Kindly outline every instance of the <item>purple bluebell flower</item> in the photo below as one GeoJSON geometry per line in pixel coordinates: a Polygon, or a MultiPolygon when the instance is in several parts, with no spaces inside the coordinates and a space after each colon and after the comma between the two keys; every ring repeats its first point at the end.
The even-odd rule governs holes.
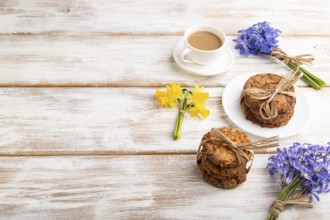
{"type": "MultiPolygon", "coordinates": [[[[271,54],[278,46],[278,42],[277,38],[280,36],[281,31],[270,26],[268,22],[265,21],[257,23],[246,29],[239,30],[238,32],[239,36],[233,40],[236,44],[234,48],[239,50],[240,54],[247,57],[251,54],[256,55],[264,55],[262,54],[270,55],[274,57],[283,62],[285,59],[282,57],[277,57],[276,54],[271,54]]],[[[291,60],[287,63],[285,63],[290,69],[294,70],[299,69],[304,75],[300,78],[312,87],[317,90],[321,89],[323,86],[327,85],[325,81],[319,78],[300,66],[301,65],[293,60],[291,60]]],[[[282,51],[279,49],[277,49],[277,53],[282,51]]]]}
{"type": "Polygon", "coordinates": [[[239,49],[241,55],[247,56],[250,54],[258,55],[261,54],[270,54],[273,49],[278,47],[277,43],[278,43],[277,37],[279,36],[281,32],[279,29],[275,29],[270,26],[268,22],[260,22],[253,25],[247,29],[240,30],[238,31],[239,35],[236,39],[232,40],[236,43],[235,49],[239,49]]]}
{"type": "Polygon", "coordinates": [[[282,181],[282,186],[288,186],[296,176],[299,177],[301,189],[309,196],[309,200],[311,201],[315,198],[318,202],[319,200],[318,194],[330,192],[330,143],[326,146],[307,144],[294,143],[290,148],[277,149],[277,154],[269,158],[269,162],[267,166],[271,175],[275,175],[277,172],[280,176],[282,181]]]}
{"type": "Polygon", "coordinates": [[[240,54],[243,55],[248,56],[250,52],[249,51],[246,35],[242,34],[241,36],[234,40],[237,44],[235,47],[235,49],[239,49],[240,50],[240,54]]]}

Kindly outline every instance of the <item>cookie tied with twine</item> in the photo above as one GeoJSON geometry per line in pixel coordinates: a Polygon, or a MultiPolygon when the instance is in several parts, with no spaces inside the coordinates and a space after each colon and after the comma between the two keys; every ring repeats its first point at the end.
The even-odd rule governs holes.
{"type": "Polygon", "coordinates": [[[220,188],[228,189],[233,188],[244,182],[252,164],[254,153],[264,153],[266,148],[272,148],[278,146],[278,137],[266,138],[252,143],[250,139],[244,132],[231,128],[222,128],[218,129],[214,128],[211,131],[204,135],[199,147],[197,157],[197,163],[200,171],[204,179],[210,184],[220,188]]]}
{"type": "Polygon", "coordinates": [[[245,84],[242,92],[240,98],[241,107],[247,119],[259,124],[263,127],[279,127],[287,124],[293,115],[296,101],[295,91],[293,86],[302,75],[302,73],[297,69],[296,71],[287,73],[284,77],[274,74],[258,74],[249,78],[245,84]]]}

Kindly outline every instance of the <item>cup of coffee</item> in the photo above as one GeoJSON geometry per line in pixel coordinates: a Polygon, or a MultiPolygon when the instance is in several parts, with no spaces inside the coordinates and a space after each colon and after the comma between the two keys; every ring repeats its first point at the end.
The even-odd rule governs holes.
{"type": "Polygon", "coordinates": [[[185,45],[184,49],[180,52],[179,57],[182,62],[189,63],[194,63],[202,65],[207,65],[215,61],[220,56],[223,51],[226,36],[220,29],[214,26],[208,25],[199,25],[188,28],[185,32],[184,35],[184,45],[185,45]]]}

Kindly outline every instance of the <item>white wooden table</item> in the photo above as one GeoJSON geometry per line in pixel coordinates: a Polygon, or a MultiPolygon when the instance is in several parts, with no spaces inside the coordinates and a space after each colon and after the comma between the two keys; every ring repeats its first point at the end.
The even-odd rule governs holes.
{"type": "MultiPolygon", "coordinates": [[[[315,55],[314,66],[307,68],[330,83],[330,3],[326,0],[302,1],[298,0],[288,1],[283,0],[271,1],[207,0],[203,1],[167,0],[115,1],[87,0],[55,1],[48,0],[10,1],[0,0],[0,7],[0,191],[0,219],[265,219],[271,203],[280,189],[277,180],[270,177],[266,168],[268,155],[257,155],[247,181],[236,189],[223,190],[212,187],[203,181],[196,166],[196,152],[201,136],[213,127],[234,126],[225,115],[221,103],[223,88],[231,79],[242,74],[269,72],[285,73],[286,68],[270,60],[258,57],[243,58],[239,55],[231,41],[235,36],[238,29],[246,28],[256,22],[266,20],[283,31],[280,43],[281,48],[290,54],[311,53],[315,55]],[[216,25],[224,30],[229,38],[228,45],[234,53],[235,63],[229,72],[215,77],[198,77],[185,73],[178,68],[171,57],[173,47],[188,26],[201,23],[216,25]],[[159,107],[154,97],[155,90],[173,82],[192,88],[196,83],[205,86],[210,95],[207,105],[211,110],[211,116],[204,121],[184,120],[182,138],[174,142],[171,137],[177,111],[159,107]]],[[[329,141],[330,87],[316,91],[299,82],[311,105],[312,117],[307,128],[297,135],[281,140],[281,146],[288,146],[294,141],[324,144],[329,141]]],[[[291,207],[281,215],[279,219],[329,219],[330,195],[324,195],[314,209],[291,207]]]]}

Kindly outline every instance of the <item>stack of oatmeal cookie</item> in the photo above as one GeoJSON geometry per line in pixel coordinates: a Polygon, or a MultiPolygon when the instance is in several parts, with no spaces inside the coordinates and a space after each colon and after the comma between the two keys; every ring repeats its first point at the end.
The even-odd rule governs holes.
{"type": "MultiPolygon", "coordinates": [[[[228,145],[228,144],[217,141],[211,142],[216,138],[209,132],[203,136],[202,141],[202,147],[198,154],[197,161],[199,169],[204,179],[210,184],[220,188],[228,189],[233,188],[237,186],[246,180],[248,170],[247,168],[247,164],[253,156],[250,152],[246,151],[246,153],[249,157],[249,160],[243,157],[241,157],[239,161],[238,155],[228,145]]],[[[250,143],[251,142],[248,136],[244,133],[240,131],[233,128],[220,128],[219,131],[221,132],[233,142],[236,144],[250,143]]]]}

